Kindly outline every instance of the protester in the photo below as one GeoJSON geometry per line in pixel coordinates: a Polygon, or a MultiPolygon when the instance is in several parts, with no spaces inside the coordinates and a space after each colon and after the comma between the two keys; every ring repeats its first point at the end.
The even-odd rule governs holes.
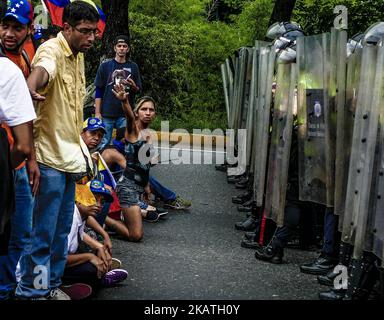
{"type": "MultiPolygon", "coordinates": [[[[17,167],[14,173],[15,195],[15,211],[11,219],[12,229],[9,247],[9,270],[13,270],[12,274],[15,273],[17,263],[27,243],[32,227],[33,195],[36,194],[40,175],[35,156],[34,147],[31,148],[32,153],[27,162],[24,162],[17,167]],[[33,191],[30,185],[34,186],[33,191]],[[28,174],[26,167],[28,165],[28,174]]],[[[30,61],[32,60],[34,52],[33,50],[29,53],[24,49],[32,31],[33,8],[31,4],[27,1],[20,3],[16,0],[12,0],[9,4],[5,16],[2,20],[0,26],[0,48],[4,54],[20,68],[25,78],[29,77],[30,71],[30,61]]],[[[16,286],[16,280],[14,277],[7,286],[12,293],[16,286]]],[[[12,134],[8,130],[8,138],[11,144],[13,140],[12,134]]]]}
{"type": "Polygon", "coordinates": [[[126,90],[129,90],[129,102],[132,107],[135,101],[135,96],[141,88],[141,82],[139,69],[136,63],[129,60],[129,53],[130,49],[129,38],[124,35],[120,35],[115,38],[114,44],[115,58],[102,63],[99,67],[95,80],[96,91],[95,94],[95,116],[103,119],[107,132],[100,146],[100,150],[110,143],[113,129],[116,128],[125,127],[126,123],[123,110],[120,103],[112,93],[113,86],[123,80],[127,80],[126,90]]]}
{"type": "Polygon", "coordinates": [[[58,300],[69,300],[68,296],[62,292],[59,288],[66,261],[67,252],[66,247],[67,237],[70,230],[73,214],[75,190],[75,182],[87,175],[92,167],[88,150],[80,138],[82,127],[83,108],[82,103],[85,92],[84,60],[83,53],[90,49],[95,39],[99,16],[94,7],[82,1],[74,1],[65,7],[63,13],[63,30],[53,39],[47,41],[39,47],[32,62],[33,71],[28,79],[28,85],[33,99],[37,100],[37,118],[35,122],[36,154],[41,174],[40,190],[35,199],[34,220],[29,246],[21,259],[21,279],[16,290],[16,296],[20,298],[42,298],[58,300]],[[43,278],[42,285],[37,287],[34,283],[36,266],[42,270],[43,278]]]}
{"type": "Polygon", "coordinates": [[[63,284],[69,284],[81,282],[91,286],[93,290],[97,290],[102,286],[112,286],[126,279],[128,274],[126,270],[120,269],[112,269],[112,258],[107,247],[101,244],[84,232],[85,222],[91,217],[95,217],[100,211],[105,201],[111,202],[113,199],[110,191],[105,186],[103,182],[94,179],[90,182],[89,187],[96,199],[96,204],[100,210],[84,210],[75,205],[71,231],[68,237],[68,253],[67,262],[63,277],[63,284]],[[83,241],[92,248],[94,252],[79,252],[79,244],[83,241]]]}
{"type": "MultiPolygon", "coordinates": [[[[2,54],[0,54],[0,138],[1,136],[0,168],[3,175],[0,183],[2,192],[0,192],[0,298],[5,299],[9,298],[10,291],[9,284],[14,282],[14,273],[9,269],[11,264],[9,256],[7,255],[9,239],[11,231],[10,218],[14,211],[14,200],[13,181],[11,169],[19,166],[26,158],[31,156],[33,142],[32,127],[32,121],[36,116],[26,83],[22,73],[18,67],[2,54]],[[1,126],[1,124],[5,124],[11,129],[14,141],[13,146],[9,146],[5,131],[1,126]]],[[[5,9],[2,5],[1,10],[1,20],[5,13],[5,9]]]]}

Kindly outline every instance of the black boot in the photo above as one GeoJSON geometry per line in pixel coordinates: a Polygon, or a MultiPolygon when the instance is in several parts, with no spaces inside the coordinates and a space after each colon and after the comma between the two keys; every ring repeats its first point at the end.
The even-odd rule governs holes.
{"type": "Polygon", "coordinates": [[[253,201],[251,201],[248,205],[248,203],[246,204],[237,206],[237,210],[240,212],[251,212],[256,209],[256,203],[253,201]]]}
{"type": "Polygon", "coordinates": [[[249,240],[254,240],[256,235],[256,233],[254,232],[245,232],[244,237],[244,239],[249,240]]]}
{"type": "Polygon", "coordinates": [[[235,175],[233,176],[228,176],[227,178],[227,182],[231,184],[234,184],[240,181],[244,176],[238,175],[240,176],[235,175]]]}
{"type": "Polygon", "coordinates": [[[221,164],[219,165],[215,165],[215,169],[219,171],[226,172],[227,170],[227,165],[225,164],[221,164]]]}
{"type": "Polygon", "coordinates": [[[319,293],[319,299],[322,300],[329,300],[333,301],[338,300],[343,300],[344,296],[345,296],[346,290],[342,289],[338,290],[334,289],[331,289],[331,290],[319,293]]]}
{"type": "Polygon", "coordinates": [[[284,253],[282,244],[278,238],[274,237],[273,237],[271,242],[265,247],[259,248],[256,249],[255,254],[255,258],[261,260],[269,262],[276,264],[282,264],[283,260],[284,253]]]}
{"type": "Polygon", "coordinates": [[[314,262],[305,264],[301,266],[300,267],[300,271],[304,273],[316,275],[325,275],[335,267],[337,263],[337,259],[327,256],[326,254],[322,253],[314,262]]]}
{"type": "Polygon", "coordinates": [[[345,296],[345,300],[367,300],[379,276],[379,271],[376,264],[377,257],[372,254],[373,253],[365,252],[364,251],[363,258],[358,260],[352,259],[349,277],[348,278],[348,288],[345,296]]]}
{"type": "Polygon", "coordinates": [[[232,197],[232,202],[238,204],[244,204],[244,202],[246,202],[252,199],[253,195],[253,192],[249,191],[245,192],[245,193],[235,196],[232,197]]]}
{"type": "Polygon", "coordinates": [[[255,230],[258,222],[252,215],[245,220],[244,221],[235,223],[235,227],[237,230],[246,231],[250,231],[255,230]]]}
{"type": "Polygon", "coordinates": [[[245,189],[247,188],[249,183],[249,179],[247,178],[242,178],[244,179],[240,179],[235,185],[235,188],[238,189],[245,189]]]}
{"type": "MultiPolygon", "coordinates": [[[[353,246],[349,244],[342,242],[340,244],[339,265],[341,267],[345,267],[346,269],[349,265],[352,253],[353,253],[353,246]]],[[[318,283],[324,285],[333,287],[335,278],[342,272],[337,272],[336,273],[335,268],[331,270],[325,275],[318,275],[317,277],[318,283]]]]}
{"type": "Polygon", "coordinates": [[[335,270],[333,269],[330,271],[325,275],[318,275],[317,278],[319,284],[332,287],[334,286],[334,281],[336,277],[341,273],[339,272],[335,272],[335,270]]]}

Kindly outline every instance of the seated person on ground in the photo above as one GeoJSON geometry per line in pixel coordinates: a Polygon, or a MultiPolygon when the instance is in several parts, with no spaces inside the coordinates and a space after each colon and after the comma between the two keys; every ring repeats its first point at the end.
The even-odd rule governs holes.
{"type": "MultiPolygon", "coordinates": [[[[96,163],[97,159],[94,157],[96,153],[92,153],[97,147],[100,144],[105,133],[105,128],[103,123],[101,119],[95,118],[89,118],[83,122],[83,131],[80,136],[92,154],[96,163]]],[[[109,238],[105,236],[105,231],[101,227],[104,223],[112,227],[115,225],[115,222],[110,220],[111,219],[106,220],[110,204],[106,203],[103,207],[101,212],[97,218],[92,218],[88,219],[87,224],[91,227],[99,234],[104,238],[104,243],[109,242],[109,238]]],[[[167,214],[166,210],[161,210],[156,208],[152,206],[149,206],[142,202],[140,202],[140,206],[143,210],[141,212],[143,219],[155,222],[161,217],[167,214]],[[147,212],[152,211],[149,213],[147,212]]],[[[77,185],[77,194],[83,192],[81,185],[77,185]]],[[[84,202],[84,205],[89,206],[93,205],[93,203],[84,202]]],[[[126,236],[127,232],[125,231],[120,234],[124,237],[126,236]]],[[[94,168],[98,168],[97,164],[95,164],[94,168]]],[[[97,172],[95,176],[100,176],[97,172]]],[[[121,229],[118,227],[117,231],[121,229]]]]}
{"type": "MultiPolygon", "coordinates": [[[[109,168],[116,172],[121,172],[125,169],[124,146],[125,141],[124,134],[126,128],[124,127],[116,130],[116,139],[113,140],[113,145],[106,146],[101,152],[101,153],[109,168]]],[[[182,198],[173,191],[168,188],[164,186],[156,179],[152,176],[149,177],[150,188],[155,197],[159,199],[164,202],[164,206],[175,209],[187,209],[191,206],[191,202],[182,198]]]]}
{"type": "MultiPolygon", "coordinates": [[[[76,204],[74,211],[74,215],[71,230],[68,236],[68,251],[67,262],[62,280],[64,284],[69,284],[81,282],[90,285],[94,290],[102,286],[109,286],[121,282],[127,278],[128,272],[122,269],[113,269],[112,258],[107,247],[92,238],[84,232],[85,221],[90,217],[96,216],[98,210],[79,210],[76,204]],[[84,241],[94,252],[79,252],[79,246],[84,241]]],[[[94,179],[89,183],[89,187],[95,198],[97,207],[101,208],[104,202],[113,200],[111,193],[105,186],[103,182],[94,179]]],[[[116,258],[115,262],[119,262],[116,258]]]]}

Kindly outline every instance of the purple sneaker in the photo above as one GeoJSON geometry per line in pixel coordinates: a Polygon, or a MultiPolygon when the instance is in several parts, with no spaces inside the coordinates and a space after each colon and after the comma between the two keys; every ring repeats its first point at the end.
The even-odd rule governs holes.
{"type": "Polygon", "coordinates": [[[110,271],[105,274],[102,280],[102,285],[107,286],[112,286],[123,281],[127,278],[128,274],[129,273],[125,270],[121,269],[115,269],[110,271]]]}

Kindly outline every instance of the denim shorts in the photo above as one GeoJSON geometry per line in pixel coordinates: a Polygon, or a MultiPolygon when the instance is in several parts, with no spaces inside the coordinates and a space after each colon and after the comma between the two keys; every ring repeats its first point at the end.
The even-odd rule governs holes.
{"type": "Polygon", "coordinates": [[[135,183],[133,180],[126,178],[123,174],[118,181],[117,184],[116,191],[120,204],[121,208],[128,208],[135,205],[139,205],[141,195],[144,193],[144,188],[135,183]]]}

